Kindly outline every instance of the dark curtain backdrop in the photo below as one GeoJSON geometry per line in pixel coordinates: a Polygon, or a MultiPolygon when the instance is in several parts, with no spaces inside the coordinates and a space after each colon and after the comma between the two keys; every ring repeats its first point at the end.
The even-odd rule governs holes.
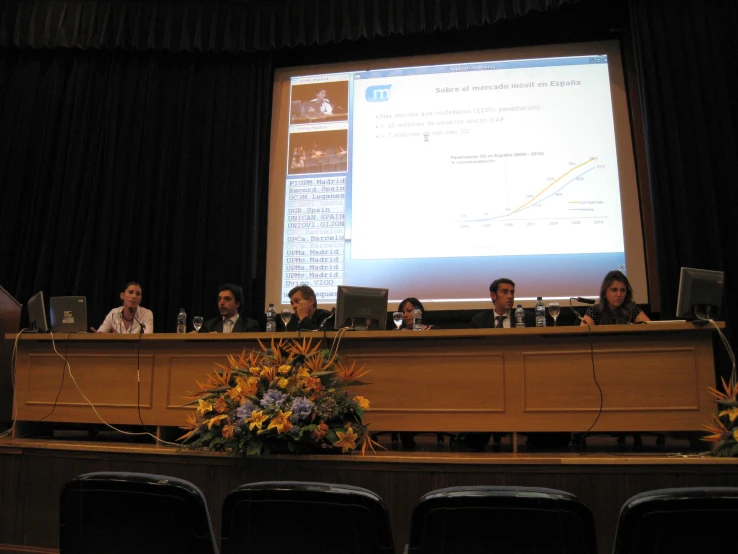
{"type": "Polygon", "coordinates": [[[244,285],[246,305],[251,306],[254,276],[261,272],[266,204],[265,178],[268,162],[272,64],[267,54],[249,56],[120,52],[116,51],[4,49],[0,53],[0,179],[3,183],[0,238],[1,282],[22,302],[39,289],[47,295],[82,294],[88,296],[91,324],[98,325],[109,309],[120,303],[118,295],[127,280],[140,281],[144,292],[143,305],[154,309],[156,330],[173,332],[179,305],[215,316],[218,283],[228,281],[244,285]]]}
{"type": "Polygon", "coordinates": [[[732,242],[738,223],[731,211],[736,204],[737,4],[731,0],[558,0],[292,0],[207,2],[6,0],[0,18],[0,179],[3,187],[0,282],[22,301],[39,288],[48,294],[83,293],[92,298],[92,312],[98,319],[115,303],[122,282],[130,277],[142,280],[147,304],[156,311],[158,330],[171,330],[178,305],[212,315],[215,285],[230,279],[245,285],[251,317],[258,317],[263,305],[266,192],[272,69],[279,65],[320,62],[349,57],[381,57],[431,51],[513,46],[553,41],[619,37],[633,41],[643,113],[663,317],[673,317],[680,265],[727,270],[728,327],[736,324],[735,261],[732,242]]]}

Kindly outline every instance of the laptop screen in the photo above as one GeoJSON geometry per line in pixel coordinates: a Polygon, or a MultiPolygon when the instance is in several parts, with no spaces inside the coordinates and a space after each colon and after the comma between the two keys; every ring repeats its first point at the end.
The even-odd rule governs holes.
{"type": "Polygon", "coordinates": [[[66,333],[87,332],[87,316],[86,297],[82,296],[66,296],[62,297],[52,297],[50,300],[50,311],[51,327],[53,332],[62,333],[66,333]]]}

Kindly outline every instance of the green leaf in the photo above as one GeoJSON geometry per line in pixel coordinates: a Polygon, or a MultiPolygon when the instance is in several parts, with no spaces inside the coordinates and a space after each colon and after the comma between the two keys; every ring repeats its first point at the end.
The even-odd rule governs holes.
{"type": "MultiPolygon", "coordinates": [[[[333,444],[334,443],[338,440],[338,437],[334,429],[329,429],[326,435],[326,439],[333,444]]],[[[342,428],[341,428],[337,428],[343,432],[346,430],[342,428]]]]}
{"type": "Polygon", "coordinates": [[[363,419],[364,415],[364,411],[362,407],[358,405],[357,404],[354,408],[354,411],[359,418],[362,419],[363,419]]]}
{"type": "Polygon", "coordinates": [[[263,442],[255,440],[247,443],[245,453],[249,456],[255,456],[261,455],[263,448],[263,442]]]}
{"type": "Polygon", "coordinates": [[[738,443],[737,443],[733,445],[729,452],[729,455],[732,457],[738,457],[738,443]]]}

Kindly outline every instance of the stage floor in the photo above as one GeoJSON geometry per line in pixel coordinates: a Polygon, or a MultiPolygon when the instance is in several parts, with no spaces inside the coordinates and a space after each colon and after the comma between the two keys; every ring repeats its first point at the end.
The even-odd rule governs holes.
{"type": "Polygon", "coordinates": [[[592,510],[596,521],[599,553],[611,552],[620,506],[633,494],[659,488],[695,486],[738,486],[738,459],[716,458],[691,450],[687,438],[667,436],[664,444],[657,444],[657,435],[642,435],[642,450],[634,450],[632,434],[622,446],[613,435],[588,436],[586,449],[570,447],[553,450],[528,446],[522,437],[516,454],[507,435],[499,445],[490,444],[481,452],[471,451],[445,437],[443,444],[431,433],[416,435],[416,449],[404,451],[400,443],[391,443],[391,434],[381,435],[378,440],[389,449],[371,455],[276,455],[246,458],[225,453],[192,451],[135,440],[122,441],[115,432],[98,432],[92,440],[86,429],[56,430],[53,436],[0,440],[0,552],[55,553],[58,543],[58,493],[63,483],[79,474],[94,471],[132,471],[174,476],[194,482],[206,496],[215,533],[219,535],[220,508],[226,495],[242,483],[270,480],[293,480],[348,484],[367,488],[382,496],[389,512],[398,554],[408,541],[411,511],[421,495],[442,487],[474,485],[534,486],[561,489],[575,494],[592,510]]]}

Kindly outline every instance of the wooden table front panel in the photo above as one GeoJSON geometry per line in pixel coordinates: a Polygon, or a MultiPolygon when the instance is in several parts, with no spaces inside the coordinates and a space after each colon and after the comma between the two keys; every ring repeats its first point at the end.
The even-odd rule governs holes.
{"type": "MultiPolygon", "coordinates": [[[[366,417],[373,431],[566,431],[586,429],[595,421],[602,401],[602,410],[594,431],[661,431],[698,430],[711,419],[714,408],[706,387],[715,385],[710,331],[684,323],[661,326],[615,326],[594,328],[590,336],[579,328],[356,333],[346,333],[340,344],[340,356],[371,368],[364,386],[354,388],[373,403],[366,417]]],[[[225,356],[258,346],[255,339],[270,339],[269,334],[199,335],[154,334],[138,339],[129,336],[89,335],[56,338],[58,350],[66,355],[79,388],[108,423],[178,427],[191,407],[184,407],[188,396],[217,362],[226,363],[225,356]]],[[[48,336],[24,336],[20,343],[16,379],[16,420],[96,423],[100,421],[66,371],[62,387],[63,360],[53,352],[48,336]]],[[[281,333],[278,338],[298,336],[281,333]]]]}

